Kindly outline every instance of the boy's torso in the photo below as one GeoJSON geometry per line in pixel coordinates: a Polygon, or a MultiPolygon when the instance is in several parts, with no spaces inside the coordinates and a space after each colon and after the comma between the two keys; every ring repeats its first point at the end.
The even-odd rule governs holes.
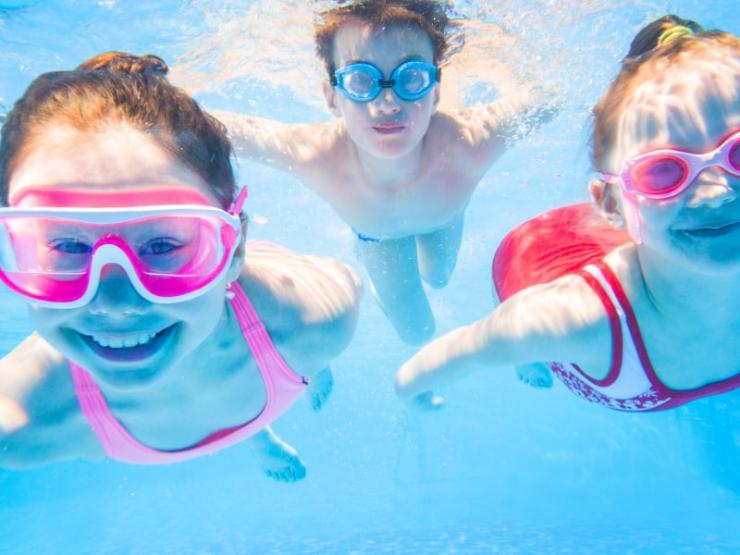
{"type": "MultiPolygon", "coordinates": [[[[377,183],[361,166],[353,144],[346,133],[339,134],[336,144],[301,177],[309,186],[329,202],[343,220],[355,231],[368,236],[387,239],[429,233],[445,227],[455,220],[465,209],[488,164],[477,164],[471,155],[469,146],[449,122],[434,122],[425,136],[418,172],[414,178],[390,184],[377,183]]],[[[399,163],[389,158],[388,164],[399,163]]]]}

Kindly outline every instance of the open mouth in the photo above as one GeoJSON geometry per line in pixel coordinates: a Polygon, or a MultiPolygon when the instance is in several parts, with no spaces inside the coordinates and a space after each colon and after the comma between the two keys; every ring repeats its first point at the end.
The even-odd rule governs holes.
{"type": "Polygon", "coordinates": [[[703,227],[699,227],[683,231],[688,235],[700,237],[714,237],[726,235],[740,230],[740,222],[735,222],[723,224],[709,225],[703,227]]]}
{"type": "Polygon", "coordinates": [[[120,335],[95,334],[91,335],[80,334],[86,344],[99,356],[107,360],[117,362],[134,362],[143,360],[151,356],[160,349],[166,340],[173,332],[176,325],[174,324],[157,332],[120,335]]]}

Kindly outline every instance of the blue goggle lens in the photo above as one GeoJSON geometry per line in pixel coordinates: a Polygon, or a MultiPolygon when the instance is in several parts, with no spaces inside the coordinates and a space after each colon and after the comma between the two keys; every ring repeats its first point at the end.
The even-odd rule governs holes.
{"type": "Polygon", "coordinates": [[[372,101],[379,95],[383,88],[391,88],[397,96],[403,100],[416,100],[426,95],[431,89],[437,80],[437,69],[434,65],[418,61],[410,61],[401,64],[394,69],[389,80],[384,80],[382,72],[373,65],[362,62],[348,65],[336,71],[334,84],[342,93],[353,101],[364,102],[372,101]]]}

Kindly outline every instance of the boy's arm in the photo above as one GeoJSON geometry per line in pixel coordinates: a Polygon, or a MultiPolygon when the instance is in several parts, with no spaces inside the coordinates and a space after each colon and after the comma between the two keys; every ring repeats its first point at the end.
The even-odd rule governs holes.
{"type": "Polygon", "coordinates": [[[211,111],[212,115],[221,121],[228,128],[228,133],[238,157],[261,163],[298,176],[310,167],[321,163],[322,158],[328,155],[337,138],[337,122],[326,122],[303,124],[290,124],[243,114],[221,111],[211,111]]]}
{"type": "Polygon", "coordinates": [[[396,392],[405,400],[432,400],[431,391],[444,383],[455,380],[474,370],[492,367],[512,367],[530,362],[551,361],[575,361],[587,368],[608,370],[611,339],[607,316],[599,299],[580,277],[569,275],[547,284],[531,287],[506,300],[489,316],[475,323],[455,330],[429,344],[401,366],[396,377],[396,392]]]}
{"type": "Polygon", "coordinates": [[[450,114],[456,122],[465,144],[468,148],[473,166],[485,172],[495,159],[517,140],[523,137],[538,127],[552,120],[559,110],[558,102],[539,88],[525,89],[489,104],[460,109],[450,114]]]}

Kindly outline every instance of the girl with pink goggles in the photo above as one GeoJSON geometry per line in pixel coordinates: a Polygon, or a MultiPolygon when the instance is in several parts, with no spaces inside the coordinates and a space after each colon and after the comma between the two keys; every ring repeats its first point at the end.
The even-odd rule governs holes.
{"type": "Polygon", "coordinates": [[[621,183],[626,192],[649,199],[658,200],[670,198],[679,195],[688,188],[696,177],[705,169],[712,166],[718,166],[733,175],[740,175],[740,131],[735,131],[715,149],[702,155],[673,149],[662,149],[646,153],[628,161],[623,171],[617,175],[607,173],[603,174],[608,180],[621,183]]]}
{"type": "Polygon", "coordinates": [[[0,279],[14,291],[41,306],[52,308],[76,308],[88,304],[95,296],[104,266],[113,264],[123,269],[139,295],[152,303],[176,303],[194,298],[208,291],[226,271],[241,238],[240,212],[247,196],[247,188],[243,188],[227,212],[216,207],[203,196],[190,189],[169,187],[134,191],[59,190],[44,188],[21,190],[8,208],[0,208],[0,279]],[[172,205],[173,197],[184,202],[172,205]]]}
{"type": "Polygon", "coordinates": [[[629,160],[620,174],[603,173],[606,181],[619,184],[623,189],[628,206],[625,214],[628,230],[635,241],[641,243],[641,234],[635,198],[640,197],[650,200],[663,200],[675,197],[687,190],[699,174],[707,168],[717,166],[734,176],[740,176],[740,131],[736,130],[713,150],[706,153],[700,154],[673,149],[662,149],[649,152],[629,160]]]}

